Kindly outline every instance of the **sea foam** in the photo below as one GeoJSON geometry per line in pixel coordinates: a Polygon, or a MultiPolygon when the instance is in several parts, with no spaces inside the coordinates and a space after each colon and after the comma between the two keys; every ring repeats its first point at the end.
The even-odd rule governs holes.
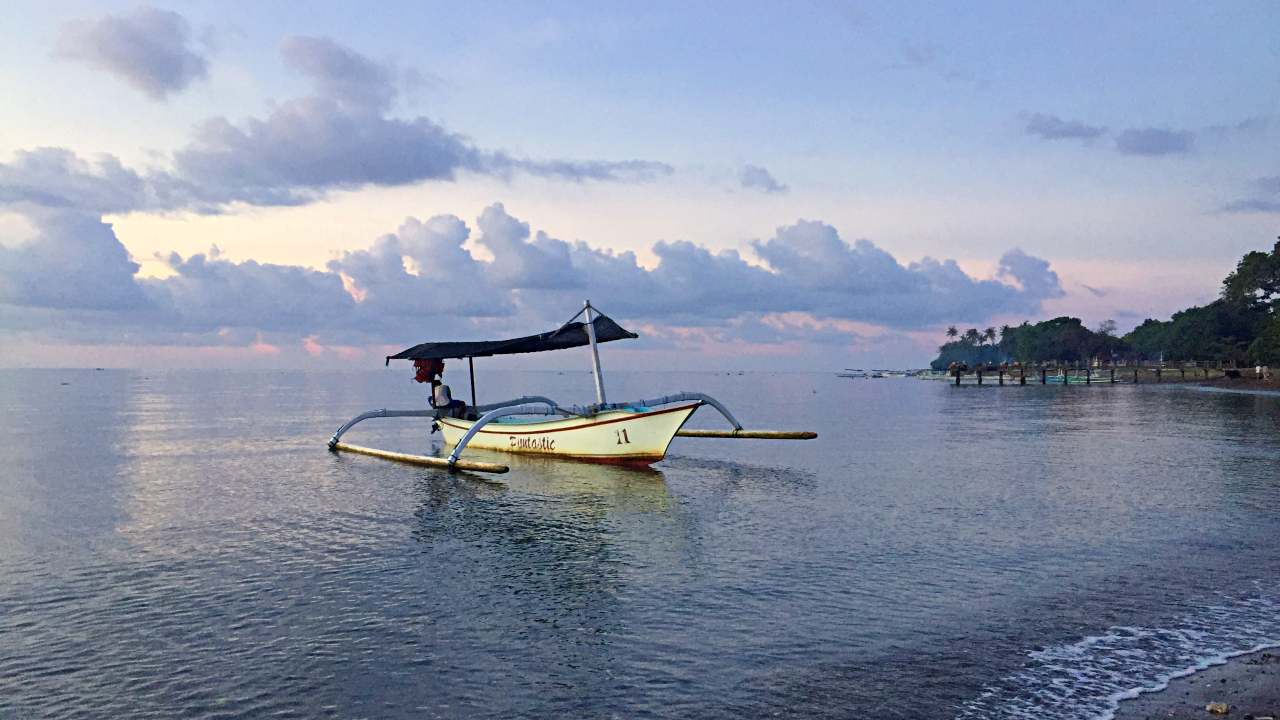
{"type": "Polygon", "coordinates": [[[1170,681],[1222,663],[1236,656],[1280,646],[1280,595],[1258,592],[1251,595],[1223,601],[1189,613],[1166,627],[1117,626],[1074,643],[1054,646],[1030,652],[1023,668],[986,687],[976,698],[961,705],[955,714],[957,720],[1036,718],[1040,720],[1113,720],[1120,701],[1167,688],[1170,681]]]}

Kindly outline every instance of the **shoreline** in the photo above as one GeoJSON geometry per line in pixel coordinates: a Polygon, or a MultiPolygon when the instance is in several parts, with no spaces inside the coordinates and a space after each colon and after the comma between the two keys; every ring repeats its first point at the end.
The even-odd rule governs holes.
{"type": "Polygon", "coordinates": [[[1196,385],[1201,388],[1217,390],[1223,392],[1235,392],[1251,394],[1280,394],[1280,383],[1275,379],[1265,380],[1250,378],[1224,378],[1199,381],[1196,385]]]}
{"type": "Polygon", "coordinates": [[[1256,720],[1268,717],[1280,718],[1280,650],[1271,648],[1257,650],[1229,658],[1225,661],[1171,680],[1165,688],[1121,700],[1113,720],[1165,720],[1189,718],[1246,718],[1251,716],[1256,720]],[[1211,703],[1226,703],[1228,710],[1227,714],[1214,714],[1205,708],[1211,703]]]}

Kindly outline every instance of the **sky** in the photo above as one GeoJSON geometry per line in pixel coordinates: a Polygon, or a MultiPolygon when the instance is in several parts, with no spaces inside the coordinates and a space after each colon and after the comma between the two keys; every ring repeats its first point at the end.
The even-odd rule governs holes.
{"type": "MultiPolygon", "coordinates": [[[[642,338],[609,346],[605,364],[632,369],[816,369],[924,366],[951,324],[983,328],[1070,314],[1093,326],[1113,318],[1122,329],[1210,300],[1243,252],[1272,246],[1280,222],[1280,6],[1272,2],[1192,3],[446,3],[203,3],[16,2],[0,36],[0,366],[364,368],[416,342],[521,335],[553,328],[589,300],[642,338]]],[[[489,362],[510,367],[575,368],[586,360],[573,352],[489,362]]]]}

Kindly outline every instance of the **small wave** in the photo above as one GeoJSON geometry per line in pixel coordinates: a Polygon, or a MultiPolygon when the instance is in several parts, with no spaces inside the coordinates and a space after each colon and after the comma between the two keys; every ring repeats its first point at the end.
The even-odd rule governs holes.
{"type": "Polygon", "coordinates": [[[1040,720],[1112,720],[1121,701],[1166,688],[1171,680],[1223,663],[1232,657],[1280,646],[1280,596],[1259,594],[1209,606],[1183,617],[1169,627],[1118,626],[1072,644],[1055,646],[1031,652],[1023,668],[986,687],[977,697],[959,706],[955,720],[1036,718],[1040,720]]]}

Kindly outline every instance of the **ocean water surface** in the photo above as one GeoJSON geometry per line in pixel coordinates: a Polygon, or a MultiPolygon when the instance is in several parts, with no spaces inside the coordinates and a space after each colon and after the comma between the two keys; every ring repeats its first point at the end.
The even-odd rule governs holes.
{"type": "MultiPolygon", "coordinates": [[[[715,394],[750,427],[818,430],[818,441],[790,442],[676,439],[666,460],[648,471],[506,456],[513,472],[501,477],[455,474],[326,452],[325,440],[342,421],[369,408],[422,406],[424,395],[401,368],[370,373],[0,370],[0,718],[513,717],[1106,718],[1118,699],[1220,658],[1280,640],[1280,398],[1150,386],[951,387],[945,383],[796,373],[609,373],[611,400],[693,390],[715,394]]],[[[480,365],[480,402],[536,392],[568,402],[590,401],[589,373],[487,371],[480,365]]],[[[347,437],[353,442],[412,453],[439,450],[422,419],[366,421],[347,437]]],[[[449,371],[456,396],[465,396],[466,374],[449,371]]],[[[704,409],[693,424],[715,428],[717,419],[704,409]]]]}

